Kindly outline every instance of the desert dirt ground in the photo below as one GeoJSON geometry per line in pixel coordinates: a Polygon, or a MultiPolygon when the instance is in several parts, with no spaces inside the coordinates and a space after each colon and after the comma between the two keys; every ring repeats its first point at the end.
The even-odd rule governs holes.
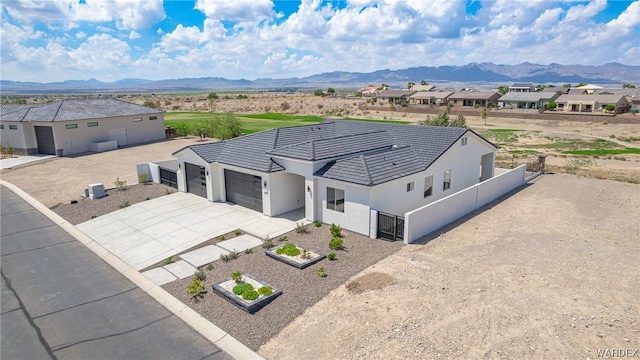
{"type": "Polygon", "coordinates": [[[527,358],[597,358],[597,349],[623,348],[640,349],[640,185],[561,174],[540,176],[528,186],[497,203],[440,231],[417,245],[409,245],[349,280],[313,306],[260,349],[259,353],[269,359],[318,359],[527,358]]]}

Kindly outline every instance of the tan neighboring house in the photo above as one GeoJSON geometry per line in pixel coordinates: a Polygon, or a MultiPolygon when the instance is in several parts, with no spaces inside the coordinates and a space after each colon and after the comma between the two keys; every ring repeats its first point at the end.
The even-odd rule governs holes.
{"type": "Polygon", "coordinates": [[[409,96],[409,103],[413,105],[434,105],[438,106],[447,104],[449,100],[449,96],[451,96],[454,92],[436,91],[419,91],[409,96]]]}
{"type": "Polygon", "coordinates": [[[456,92],[449,97],[449,101],[456,105],[468,107],[473,107],[477,106],[482,107],[487,107],[493,105],[497,105],[498,100],[502,95],[498,92],[487,92],[465,91],[459,91],[461,92],[456,92]]]}
{"type": "Polygon", "coordinates": [[[577,87],[574,89],[582,94],[594,94],[596,91],[604,89],[603,87],[591,84],[587,84],[579,87],[577,87]]]}
{"type": "Polygon", "coordinates": [[[362,87],[357,90],[357,93],[359,93],[364,97],[372,97],[376,94],[377,90],[378,87],[375,85],[368,85],[363,87],[362,87]]]}
{"type": "Polygon", "coordinates": [[[599,112],[597,113],[605,112],[605,107],[610,104],[615,106],[613,113],[617,114],[627,112],[631,109],[632,103],[625,95],[601,95],[595,94],[591,95],[585,94],[562,94],[555,101],[557,105],[556,111],[575,112],[599,112]]]}
{"type": "Polygon", "coordinates": [[[431,85],[427,84],[428,85],[415,84],[417,85],[413,85],[410,90],[424,92],[428,92],[432,91],[435,87],[435,85],[431,85]]]}
{"type": "Polygon", "coordinates": [[[400,103],[404,101],[408,103],[409,101],[409,97],[417,92],[412,90],[388,90],[386,91],[381,91],[375,95],[376,101],[380,104],[396,103],[400,103]]]}
{"type": "Polygon", "coordinates": [[[164,114],[161,110],[113,99],[67,99],[48,104],[14,105],[0,105],[0,139],[3,146],[11,144],[16,154],[48,154],[62,156],[93,151],[97,152],[115,149],[121,146],[132,145],[165,139],[164,114]]]}
{"type": "Polygon", "coordinates": [[[534,109],[545,108],[548,103],[555,100],[560,94],[556,92],[510,92],[498,98],[498,108],[519,109],[534,109]]]}

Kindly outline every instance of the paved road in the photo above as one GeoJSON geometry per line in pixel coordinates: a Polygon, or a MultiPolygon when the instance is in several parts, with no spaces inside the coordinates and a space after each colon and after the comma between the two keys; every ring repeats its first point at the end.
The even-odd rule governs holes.
{"type": "Polygon", "coordinates": [[[1,228],[1,336],[0,359],[18,359],[230,359],[230,357],[183,322],[62,229],[7,188],[0,186],[1,228]]]}

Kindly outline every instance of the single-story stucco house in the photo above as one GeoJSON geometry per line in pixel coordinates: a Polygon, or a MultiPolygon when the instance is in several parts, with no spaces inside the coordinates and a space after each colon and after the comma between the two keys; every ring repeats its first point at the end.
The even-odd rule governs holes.
{"type": "Polygon", "coordinates": [[[622,95],[582,94],[562,94],[555,101],[557,105],[556,111],[575,112],[604,112],[605,107],[608,105],[614,105],[615,110],[612,112],[616,114],[629,112],[632,106],[632,103],[627,96],[622,95]]]}
{"type": "Polygon", "coordinates": [[[375,96],[376,101],[380,104],[390,103],[391,104],[405,102],[409,102],[409,97],[417,92],[413,90],[388,90],[384,91],[378,92],[375,96]]]}
{"type": "Polygon", "coordinates": [[[0,105],[0,138],[3,146],[11,145],[17,154],[48,154],[61,156],[93,151],[104,151],[127,145],[131,145],[165,139],[164,115],[162,110],[152,108],[114,99],[67,99],[46,104],[34,104],[22,105],[6,104],[0,105]]]}
{"type": "Polygon", "coordinates": [[[420,105],[447,105],[449,98],[454,92],[440,91],[419,91],[409,96],[410,103],[420,105]]]}
{"type": "Polygon", "coordinates": [[[461,92],[456,92],[449,97],[449,101],[455,105],[459,105],[467,107],[473,107],[477,106],[482,107],[488,107],[492,105],[497,105],[497,102],[501,95],[499,92],[487,92],[465,91],[459,91],[461,92]]]}
{"type": "Polygon", "coordinates": [[[398,215],[420,207],[493,177],[496,146],[473,131],[465,128],[443,127],[332,120],[326,120],[320,124],[274,129],[219,142],[192,145],[181,149],[173,154],[177,159],[175,177],[178,189],[204,197],[211,201],[225,201],[258,211],[269,216],[275,216],[303,208],[306,220],[340,224],[344,228],[370,236],[375,234],[371,219],[373,210],[398,215]]]}
{"type": "Polygon", "coordinates": [[[560,94],[556,92],[510,92],[498,98],[498,107],[502,108],[521,109],[534,109],[545,108],[546,105],[556,99],[560,94]]]}

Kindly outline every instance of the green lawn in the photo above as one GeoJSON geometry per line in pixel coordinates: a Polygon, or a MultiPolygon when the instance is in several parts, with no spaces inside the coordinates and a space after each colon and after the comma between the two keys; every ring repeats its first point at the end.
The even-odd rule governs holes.
{"type": "Polygon", "coordinates": [[[640,149],[636,148],[625,148],[621,149],[603,149],[581,150],[575,150],[563,151],[563,153],[568,154],[579,155],[602,156],[612,155],[631,154],[640,154],[640,149]]]}
{"type": "MultiPolygon", "coordinates": [[[[319,123],[324,120],[322,117],[301,115],[295,115],[276,113],[265,113],[263,114],[236,114],[242,125],[242,132],[249,134],[275,128],[315,124],[319,123]]],[[[185,124],[191,128],[197,126],[199,121],[209,119],[212,114],[204,112],[167,112],[164,117],[165,119],[165,126],[170,126],[176,128],[181,124],[185,124]]],[[[392,123],[405,124],[410,124],[406,121],[382,120],[356,119],[351,119],[347,118],[346,120],[392,123]]]]}

